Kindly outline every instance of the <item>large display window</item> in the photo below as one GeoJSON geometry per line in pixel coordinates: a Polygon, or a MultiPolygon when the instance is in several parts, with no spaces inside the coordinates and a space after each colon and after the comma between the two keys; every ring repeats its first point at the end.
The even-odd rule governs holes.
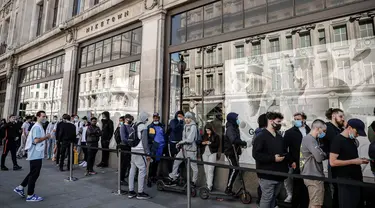
{"type": "MultiPolygon", "coordinates": [[[[285,117],[282,130],[292,127],[293,113],[306,112],[308,125],[316,118],[326,120],[325,111],[329,108],[340,108],[344,110],[346,119],[354,117],[361,119],[368,127],[375,119],[374,113],[375,91],[375,51],[374,18],[364,16],[355,19],[348,17],[292,28],[274,32],[192,49],[170,54],[170,78],[170,98],[169,119],[173,118],[175,113],[181,106],[180,93],[183,93],[182,107],[184,111],[191,111],[196,114],[200,129],[209,122],[213,123],[217,132],[222,135],[225,122],[225,116],[230,112],[237,112],[241,121],[240,128],[242,140],[251,141],[255,130],[258,126],[257,119],[259,115],[268,111],[277,111],[283,113],[285,117]],[[186,69],[183,75],[178,70],[182,55],[186,64],[186,69]]],[[[254,163],[251,153],[251,148],[247,148],[245,152],[241,157],[241,161],[247,163],[254,163]]],[[[367,138],[360,138],[360,144],[359,148],[362,155],[366,155],[369,142],[367,138]]]]}

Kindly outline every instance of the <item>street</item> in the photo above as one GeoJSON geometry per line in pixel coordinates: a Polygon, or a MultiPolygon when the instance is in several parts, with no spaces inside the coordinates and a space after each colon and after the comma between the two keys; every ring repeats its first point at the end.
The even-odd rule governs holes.
{"type": "MultiPolygon", "coordinates": [[[[73,170],[74,174],[79,180],[74,182],[67,182],[63,179],[68,178],[69,172],[60,172],[50,160],[44,160],[41,174],[37,182],[35,193],[45,198],[44,201],[39,203],[27,202],[12,191],[16,186],[20,184],[29,171],[29,163],[24,159],[18,161],[19,165],[24,168],[20,171],[13,171],[10,155],[8,155],[6,165],[10,170],[6,172],[0,172],[0,208],[22,208],[26,207],[33,208],[45,208],[49,207],[60,208],[76,207],[89,208],[110,208],[114,207],[129,208],[147,207],[158,208],[180,208],[187,207],[187,202],[186,195],[175,193],[157,191],[155,185],[151,188],[146,188],[145,192],[151,195],[153,199],[147,200],[128,199],[127,196],[117,196],[112,193],[116,188],[117,175],[116,170],[108,168],[104,169],[96,168],[97,175],[88,177],[84,177],[84,168],[77,167],[73,170]]],[[[198,197],[192,198],[192,207],[218,208],[231,207],[236,207],[240,208],[244,207],[251,208],[256,207],[254,200],[251,205],[244,205],[239,201],[218,201],[214,199],[203,200],[198,197]]],[[[122,187],[123,190],[127,190],[127,187],[122,187]]]]}

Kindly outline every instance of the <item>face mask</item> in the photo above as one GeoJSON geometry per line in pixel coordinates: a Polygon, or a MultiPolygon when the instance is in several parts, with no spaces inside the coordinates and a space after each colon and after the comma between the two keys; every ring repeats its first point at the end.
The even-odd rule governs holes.
{"type": "Polygon", "coordinates": [[[184,120],[183,119],[178,117],[177,119],[180,121],[184,120]]]}
{"type": "Polygon", "coordinates": [[[78,118],[74,118],[74,121],[78,121],[78,118]]]}
{"type": "Polygon", "coordinates": [[[301,120],[295,120],[294,123],[295,127],[299,128],[302,127],[303,124],[301,120]]]}
{"type": "Polygon", "coordinates": [[[125,122],[120,122],[120,125],[123,125],[124,123],[125,122]]]}
{"type": "Polygon", "coordinates": [[[273,123],[272,126],[273,127],[275,131],[279,131],[281,128],[281,124],[279,124],[273,123]]]}
{"type": "Polygon", "coordinates": [[[321,139],[325,137],[326,133],[325,132],[321,132],[323,133],[318,134],[318,138],[321,139]]]}
{"type": "Polygon", "coordinates": [[[159,123],[159,121],[154,121],[153,123],[156,125],[160,124],[159,123]]]}
{"type": "Polygon", "coordinates": [[[41,123],[43,123],[43,124],[47,122],[47,119],[43,119],[42,118],[41,123]]]}
{"type": "Polygon", "coordinates": [[[237,125],[240,125],[240,120],[238,118],[236,121],[237,125]]]}
{"type": "Polygon", "coordinates": [[[350,139],[355,139],[355,137],[353,133],[350,133],[349,136],[350,139]]]}

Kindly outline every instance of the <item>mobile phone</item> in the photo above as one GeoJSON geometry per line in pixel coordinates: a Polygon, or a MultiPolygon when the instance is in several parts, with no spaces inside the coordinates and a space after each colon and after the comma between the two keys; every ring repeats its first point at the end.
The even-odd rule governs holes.
{"type": "Polygon", "coordinates": [[[283,157],[287,156],[288,153],[284,153],[280,154],[281,157],[283,157]]]}

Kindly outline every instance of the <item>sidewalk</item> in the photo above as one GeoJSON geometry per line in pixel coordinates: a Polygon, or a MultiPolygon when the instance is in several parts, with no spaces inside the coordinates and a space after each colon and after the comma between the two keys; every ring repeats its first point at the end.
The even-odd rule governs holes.
{"type": "MultiPolygon", "coordinates": [[[[128,199],[127,195],[123,196],[117,196],[111,192],[117,189],[117,175],[116,170],[108,168],[104,169],[95,169],[99,173],[94,176],[84,177],[84,170],[78,166],[73,170],[74,174],[79,180],[74,182],[67,182],[63,180],[68,177],[69,172],[60,172],[56,166],[49,160],[44,160],[41,174],[36,185],[36,194],[45,198],[45,201],[37,203],[27,202],[12,191],[23,179],[27,174],[29,170],[29,163],[24,159],[18,161],[23,170],[19,171],[0,171],[0,208],[22,208],[26,207],[31,208],[66,208],[70,207],[91,208],[113,208],[117,207],[126,208],[142,208],[146,207],[159,208],[182,208],[187,207],[187,202],[186,195],[168,192],[158,192],[155,185],[151,188],[146,188],[145,192],[154,198],[147,200],[128,199]]],[[[198,197],[192,198],[192,207],[219,208],[229,207],[242,208],[256,208],[255,201],[250,205],[245,205],[238,201],[223,201],[221,202],[214,199],[203,200],[198,197]]],[[[10,155],[8,155],[6,163],[8,169],[12,167],[10,155]]],[[[122,187],[123,190],[128,190],[128,187],[122,187]]]]}

